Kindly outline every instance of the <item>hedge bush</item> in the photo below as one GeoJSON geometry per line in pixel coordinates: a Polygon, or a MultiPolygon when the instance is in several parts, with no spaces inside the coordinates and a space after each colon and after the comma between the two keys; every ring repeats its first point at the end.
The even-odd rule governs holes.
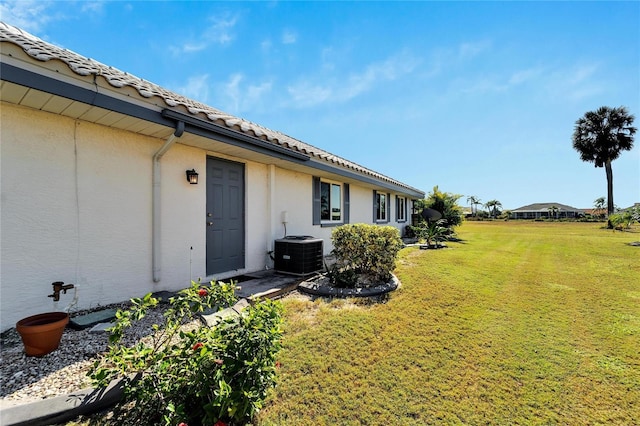
{"type": "Polygon", "coordinates": [[[371,280],[381,282],[388,282],[394,269],[398,253],[403,246],[398,229],[390,226],[381,226],[365,224],[349,224],[337,227],[332,231],[333,253],[336,258],[336,267],[342,275],[366,275],[371,280]]]}

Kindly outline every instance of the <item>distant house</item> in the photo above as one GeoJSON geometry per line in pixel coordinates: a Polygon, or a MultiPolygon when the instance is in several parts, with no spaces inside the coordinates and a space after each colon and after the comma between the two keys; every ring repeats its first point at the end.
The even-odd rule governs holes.
{"type": "Polygon", "coordinates": [[[576,218],[584,215],[583,210],[559,203],[535,203],[511,210],[511,219],[529,219],[552,218],[576,218]]]}
{"type": "Polygon", "coordinates": [[[287,235],[310,235],[324,240],[324,253],[331,251],[331,228],[344,223],[370,223],[390,225],[400,229],[409,224],[414,200],[425,198],[423,191],[288,136],[199,103],[144,80],[46,42],[15,27],[0,22],[1,130],[2,149],[1,210],[1,330],[7,329],[23,316],[64,308],[76,295],[79,309],[121,301],[153,291],[183,289],[191,279],[216,280],[273,267],[274,240],[287,235]],[[75,284],[78,292],[61,298],[59,307],[49,298],[54,280],[75,284]]]}
{"type": "Polygon", "coordinates": [[[635,203],[631,206],[627,208],[621,210],[626,211],[631,211],[633,209],[640,209],[640,202],[636,202],[638,203],[635,203]]]}

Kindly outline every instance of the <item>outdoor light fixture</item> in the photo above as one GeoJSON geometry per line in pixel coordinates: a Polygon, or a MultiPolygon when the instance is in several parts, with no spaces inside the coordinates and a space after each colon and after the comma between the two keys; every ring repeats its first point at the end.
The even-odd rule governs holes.
{"type": "Polygon", "coordinates": [[[187,181],[191,184],[197,184],[198,182],[198,173],[194,170],[196,169],[186,170],[186,175],[187,181]]]}

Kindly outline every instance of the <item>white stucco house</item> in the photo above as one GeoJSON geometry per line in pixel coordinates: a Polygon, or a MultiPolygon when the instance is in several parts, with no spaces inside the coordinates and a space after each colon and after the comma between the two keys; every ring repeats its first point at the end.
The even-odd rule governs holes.
{"type": "Polygon", "coordinates": [[[562,218],[577,218],[584,215],[583,211],[574,207],[558,203],[549,202],[545,203],[536,203],[520,207],[511,211],[511,219],[530,219],[553,218],[559,219],[562,218]]]}
{"type": "Polygon", "coordinates": [[[184,288],[191,279],[216,280],[274,267],[270,254],[276,239],[288,235],[310,235],[324,240],[325,255],[331,250],[330,237],[333,226],[345,223],[378,223],[402,228],[411,221],[412,200],[424,198],[425,192],[298,140],[189,99],[144,80],[46,42],[15,27],[0,22],[1,84],[1,211],[0,328],[5,331],[23,316],[65,308],[72,297],[62,296],[59,307],[49,298],[54,280],[75,284],[78,310],[118,302],[150,292],[184,288]],[[197,172],[197,185],[188,181],[187,170],[197,172]]]}

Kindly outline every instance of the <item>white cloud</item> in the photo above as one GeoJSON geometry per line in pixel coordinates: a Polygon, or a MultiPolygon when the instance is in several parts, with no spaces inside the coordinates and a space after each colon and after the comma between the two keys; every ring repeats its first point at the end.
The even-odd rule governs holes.
{"type": "Polygon", "coordinates": [[[193,40],[186,41],[180,45],[169,47],[174,54],[198,52],[206,49],[212,45],[226,45],[232,42],[235,37],[233,30],[238,21],[237,15],[224,14],[226,15],[214,16],[209,19],[210,24],[193,40]]]}
{"type": "Polygon", "coordinates": [[[599,68],[597,63],[577,65],[567,69],[559,69],[551,74],[547,86],[548,91],[552,94],[556,96],[560,95],[567,99],[574,101],[580,101],[605,92],[604,83],[603,79],[597,78],[596,74],[599,68]]]}
{"type": "Polygon", "coordinates": [[[294,86],[290,86],[286,89],[290,96],[292,103],[297,107],[302,108],[314,106],[331,100],[333,93],[332,87],[324,86],[317,84],[313,84],[310,82],[301,82],[294,86]]]}
{"type": "Polygon", "coordinates": [[[102,1],[83,1],[81,4],[81,11],[85,13],[96,14],[100,14],[103,12],[104,6],[104,2],[102,1]]]}
{"type": "Polygon", "coordinates": [[[208,45],[206,42],[203,41],[199,43],[194,43],[188,42],[182,45],[182,47],[180,51],[187,53],[200,51],[206,49],[208,45]]]}
{"type": "Polygon", "coordinates": [[[224,109],[233,114],[240,114],[252,109],[259,109],[264,103],[265,98],[272,91],[272,82],[266,81],[256,85],[243,85],[245,78],[243,74],[237,73],[231,75],[228,80],[223,86],[221,91],[227,99],[227,105],[224,109]]]}
{"type": "Polygon", "coordinates": [[[490,75],[484,75],[474,76],[469,79],[459,79],[454,83],[462,93],[474,93],[478,94],[504,92],[540,79],[544,76],[544,68],[540,67],[533,67],[500,74],[495,73],[490,75]]]}
{"type": "Polygon", "coordinates": [[[458,59],[465,60],[471,59],[488,50],[491,46],[491,42],[487,40],[483,40],[485,41],[469,42],[463,43],[459,45],[457,53],[458,59]]]}
{"type": "Polygon", "coordinates": [[[391,57],[384,61],[371,64],[362,71],[353,73],[347,76],[335,76],[327,83],[324,75],[315,78],[323,82],[313,80],[301,80],[287,88],[292,103],[297,107],[303,108],[329,102],[346,102],[364,93],[375,89],[378,84],[395,80],[414,71],[420,61],[405,50],[391,57]]]}
{"type": "Polygon", "coordinates": [[[232,112],[237,112],[240,108],[241,99],[240,90],[240,84],[243,78],[242,74],[237,73],[230,76],[229,82],[225,84],[224,88],[224,92],[227,98],[229,99],[232,112]]]}
{"type": "Polygon", "coordinates": [[[581,65],[574,68],[568,71],[568,74],[566,79],[569,84],[574,85],[581,84],[584,82],[589,80],[597,70],[598,66],[595,64],[590,64],[586,65],[581,65]]]}
{"type": "Polygon", "coordinates": [[[0,2],[0,14],[2,21],[21,28],[30,32],[40,32],[44,26],[54,18],[47,10],[52,6],[52,2],[35,0],[18,0],[16,1],[4,1],[0,2]]]}
{"type": "Polygon", "coordinates": [[[220,44],[227,44],[233,40],[235,36],[232,31],[237,23],[237,16],[215,16],[211,18],[212,24],[207,29],[204,34],[204,38],[211,43],[220,44]]]}
{"type": "Polygon", "coordinates": [[[290,30],[285,30],[282,35],[282,43],[285,44],[292,44],[296,43],[297,39],[297,34],[294,32],[290,30]]]}
{"type": "Polygon", "coordinates": [[[265,98],[272,90],[273,85],[272,82],[264,82],[258,85],[250,85],[246,90],[246,94],[243,100],[242,105],[243,110],[253,107],[251,105],[262,104],[265,98]]]}
{"type": "Polygon", "coordinates": [[[490,73],[466,76],[453,80],[454,91],[459,93],[481,95],[495,93],[507,93],[516,89],[533,90],[530,96],[540,96],[549,99],[572,101],[580,101],[601,94],[605,92],[605,82],[596,75],[598,68],[597,63],[567,67],[535,66],[528,68],[510,71],[504,71],[500,70],[490,73]]]}
{"type": "Polygon", "coordinates": [[[513,86],[520,85],[535,79],[542,75],[544,71],[541,67],[536,67],[517,71],[512,74],[508,80],[508,85],[513,86]]]}
{"type": "Polygon", "coordinates": [[[179,87],[176,91],[184,96],[192,99],[197,100],[203,103],[208,103],[209,99],[209,93],[210,87],[208,81],[209,77],[208,73],[195,76],[189,77],[187,81],[185,86],[179,87]]]}

